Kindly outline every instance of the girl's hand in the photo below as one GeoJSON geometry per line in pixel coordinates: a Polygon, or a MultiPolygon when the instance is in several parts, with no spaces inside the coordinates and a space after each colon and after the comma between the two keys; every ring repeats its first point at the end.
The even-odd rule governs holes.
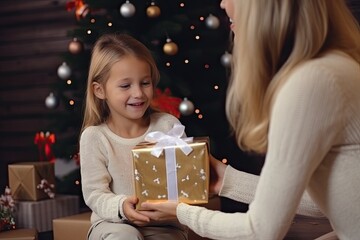
{"type": "Polygon", "coordinates": [[[222,185],[223,179],[227,165],[216,159],[211,155],[210,156],[210,182],[209,191],[210,193],[218,195],[220,191],[222,185]]]}
{"type": "Polygon", "coordinates": [[[148,217],[152,220],[157,221],[163,221],[176,220],[176,209],[178,205],[178,202],[172,202],[171,201],[167,202],[155,203],[145,202],[141,204],[142,209],[141,213],[148,217]]]}
{"type": "Polygon", "coordinates": [[[131,196],[126,199],[123,204],[123,211],[125,216],[128,220],[130,222],[134,224],[139,226],[143,226],[149,223],[150,222],[150,218],[147,216],[140,213],[139,211],[135,210],[135,205],[137,204],[138,200],[135,196],[131,196]]]}

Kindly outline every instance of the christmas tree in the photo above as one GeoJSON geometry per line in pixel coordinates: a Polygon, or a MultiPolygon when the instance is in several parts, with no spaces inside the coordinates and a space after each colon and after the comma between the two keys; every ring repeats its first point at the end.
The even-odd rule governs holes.
{"type": "MultiPolygon", "coordinates": [[[[224,11],[220,8],[218,0],[206,0],[198,1],[194,0],[170,1],[166,0],[148,1],[136,0],[124,1],[104,0],[100,1],[92,0],[77,0],[67,2],[67,9],[73,13],[78,27],[69,33],[69,51],[63,54],[64,63],[59,63],[58,75],[61,80],[54,88],[54,93],[50,93],[46,103],[48,107],[59,111],[59,116],[51,127],[51,131],[62,135],[54,146],[55,155],[67,157],[78,151],[78,140],[82,117],[83,101],[92,46],[99,36],[106,33],[127,33],[144,43],[151,51],[158,65],[161,77],[153,107],[169,112],[177,116],[184,125],[188,136],[210,136],[210,152],[216,157],[240,169],[255,173],[260,171],[262,160],[246,154],[240,151],[229,131],[229,127],[225,114],[225,98],[231,59],[229,40],[230,36],[229,21],[224,11]]],[[[73,181],[75,177],[69,177],[73,181]]]]}

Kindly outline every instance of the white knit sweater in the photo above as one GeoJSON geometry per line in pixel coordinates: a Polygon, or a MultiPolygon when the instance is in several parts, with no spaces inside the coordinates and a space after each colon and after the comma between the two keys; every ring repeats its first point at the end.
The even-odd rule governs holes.
{"type": "Polygon", "coordinates": [[[122,208],[122,204],[126,197],[131,196],[135,194],[134,187],[133,166],[131,150],[137,144],[143,141],[145,137],[149,132],[156,131],[161,131],[166,133],[173,127],[174,123],[180,123],[178,119],[169,114],[163,113],[155,113],[151,115],[150,125],[145,134],[139,137],[130,139],[121,137],[112,132],[105,123],[99,126],[92,126],[85,129],[82,134],[80,140],[80,157],[81,171],[82,191],[85,202],[92,211],[91,220],[93,224],[104,220],[112,222],[121,222],[118,213],[123,212],[122,208]]]}
{"type": "MultiPolygon", "coordinates": [[[[177,214],[179,221],[188,226],[200,235],[215,239],[257,239],[266,240],[283,239],[289,228],[305,189],[317,205],[330,221],[339,239],[358,240],[360,236],[360,65],[342,52],[332,52],[323,57],[309,61],[297,69],[290,77],[281,90],[274,104],[269,129],[269,142],[267,156],[258,183],[254,183],[254,179],[248,179],[250,183],[257,185],[255,195],[249,197],[249,192],[245,182],[240,181],[247,178],[246,174],[238,173],[229,167],[227,168],[221,194],[235,199],[242,200],[247,197],[247,201],[251,202],[247,213],[236,213],[230,214],[207,210],[201,207],[191,206],[182,203],[178,205],[177,214]]],[[[304,209],[305,213],[312,209],[304,209]]]]}

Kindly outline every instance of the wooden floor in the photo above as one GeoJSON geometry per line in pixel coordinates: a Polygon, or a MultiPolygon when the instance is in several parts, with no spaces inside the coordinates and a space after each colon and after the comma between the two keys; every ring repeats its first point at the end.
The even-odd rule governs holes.
{"type": "Polygon", "coordinates": [[[296,216],[290,229],[285,239],[286,240],[309,240],[314,239],[332,231],[332,228],[328,220],[324,218],[325,219],[317,219],[301,216],[296,216]]]}

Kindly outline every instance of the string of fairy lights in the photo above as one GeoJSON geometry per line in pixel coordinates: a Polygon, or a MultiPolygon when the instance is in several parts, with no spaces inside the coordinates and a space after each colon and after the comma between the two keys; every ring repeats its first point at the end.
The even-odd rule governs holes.
{"type": "MultiPolygon", "coordinates": [[[[185,96],[177,107],[182,116],[187,116],[195,113],[200,120],[204,117],[200,109],[195,107],[192,101],[185,96]]],[[[67,6],[67,10],[75,9],[75,14],[77,19],[83,19],[91,14],[91,10],[87,4],[82,0],[74,0],[76,1],[71,1],[72,7],[67,6]]],[[[73,74],[72,68],[68,63],[64,61],[59,66],[57,70],[57,76],[66,83],[69,87],[75,82],[72,78],[73,74]]],[[[181,49],[179,47],[177,43],[172,40],[170,36],[164,36],[166,40],[162,48],[164,54],[168,56],[176,56],[181,49]]],[[[137,9],[135,5],[128,0],[120,5],[119,12],[121,17],[129,19],[135,16],[137,9]]],[[[211,29],[217,29],[221,26],[219,18],[210,12],[207,16],[199,16],[198,20],[208,28],[211,29]]],[[[73,38],[69,43],[68,50],[71,54],[76,55],[82,53],[85,49],[84,44],[79,38],[73,38]]],[[[145,12],[148,18],[155,19],[162,15],[162,9],[153,0],[151,2],[147,7],[145,12]]],[[[50,92],[45,101],[45,106],[50,109],[56,109],[59,105],[59,101],[58,97],[54,92],[50,92]]],[[[225,51],[220,60],[221,64],[226,68],[230,67],[232,59],[232,55],[227,51],[225,51]]],[[[196,32],[197,28],[197,24],[190,24],[189,29],[195,32],[193,36],[196,42],[202,40],[202,35],[196,32]]],[[[77,100],[74,98],[69,98],[67,101],[68,107],[73,107],[77,104],[77,100]]],[[[164,64],[167,69],[171,69],[174,65],[170,58],[166,60],[164,64]]],[[[95,29],[90,27],[84,30],[86,35],[91,36],[94,32],[95,29]]],[[[105,23],[107,28],[113,28],[115,25],[112,20],[109,20],[105,23]]],[[[97,21],[96,17],[91,16],[89,19],[90,26],[95,24],[97,21]]],[[[191,59],[189,58],[185,58],[182,64],[191,64],[191,59]]],[[[210,69],[212,65],[206,63],[202,66],[206,70],[210,69]]],[[[220,88],[218,84],[214,84],[213,90],[217,92],[220,88]]],[[[185,8],[186,4],[183,2],[179,2],[179,8],[185,8]]]]}

